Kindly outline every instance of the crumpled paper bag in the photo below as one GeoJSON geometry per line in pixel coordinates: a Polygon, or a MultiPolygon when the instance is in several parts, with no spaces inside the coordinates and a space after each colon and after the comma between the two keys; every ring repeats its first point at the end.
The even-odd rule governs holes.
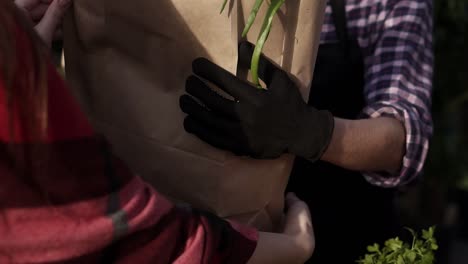
{"type": "MultiPolygon", "coordinates": [[[[255,226],[263,230],[272,230],[281,222],[284,200],[284,192],[293,163],[293,155],[285,155],[275,160],[258,160],[237,156],[214,148],[184,131],[183,124],[184,115],[179,108],[179,96],[184,93],[185,80],[191,73],[191,62],[198,57],[206,57],[236,74],[238,44],[241,40],[241,34],[254,0],[230,0],[224,14],[219,14],[222,0],[152,0],[77,0],[65,21],[64,34],[66,74],[73,91],[96,129],[107,137],[112,144],[116,153],[128,163],[132,169],[154,185],[157,190],[178,202],[185,202],[199,208],[211,211],[222,217],[233,219],[255,226]]],[[[326,1],[322,0],[287,0],[275,19],[264,53],[296,78],[304,98],[308,97],[326,1]]],[[[247,38],[250,42],[255,43],[267,6],[266,0],[247,38]]]]}

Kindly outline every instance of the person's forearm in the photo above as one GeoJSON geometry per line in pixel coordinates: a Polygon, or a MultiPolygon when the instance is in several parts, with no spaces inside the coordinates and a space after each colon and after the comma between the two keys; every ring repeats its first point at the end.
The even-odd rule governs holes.
{"type": "Polygon", "coordinates": [[[257,246],[248,264],[297,264],[303,263],[307,260],[304,258],[304,253],[299,244],[293,237],[283,234],[260,232],[258,241],[257,246]]]}
{"type": "Polygon", "coordinates": [[[398,172],[402,165],[403,157],[405,153],[405,132],[403,124],[399,121],[393,118],[382,117],[383,118],[355,120],[348,120],[335,118],[335,126],[332,139],[327,149],[322,157],[323,160],[348,169],[360,171],[373,171],[378,172],[385,171],[393,174],[398,172]]]}

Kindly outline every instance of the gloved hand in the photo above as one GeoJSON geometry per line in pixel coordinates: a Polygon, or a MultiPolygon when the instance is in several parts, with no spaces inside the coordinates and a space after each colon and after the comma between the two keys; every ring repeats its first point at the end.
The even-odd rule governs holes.
{"type": "MultiPolygon", "coordinates": [[[[208,60],[203,58],[196,59],[193,63],[193,72],[200,77],[193,75],[187,78],[186,91],[192,96],[186,95],[181,96],[180,101],[181,110],[188,115],[183,123],[186,131],[195,135],[215,147],[231,151],[238,155],[246,155],[256,158],[267,159],[276,158],[285,153],[291,153],[314,161],[319,159],[326,149],[330,141],[334,126],[334,119],[329,111],[320,111],[307,105],[302,98],[298,88],[285,71],[276,66],[263,56],[259,64],[259,76],[265,83],[268,89],[260,89],[246,81],[240,79],[208,60]],[[212,83],[233,97],[234,101],[220,95],[208,87],[201,78],[212,83]]],[[[249,69],[254,46],[249,43],[242,43],[239,47],[239,68],[249,69]]]]}

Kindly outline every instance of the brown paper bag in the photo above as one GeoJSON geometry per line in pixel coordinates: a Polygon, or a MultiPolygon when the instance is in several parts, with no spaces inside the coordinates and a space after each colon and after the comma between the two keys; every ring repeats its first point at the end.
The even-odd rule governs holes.
{"type": "MultiPolygon", "coordinates": [[[[178,97],[184,93],[185,80],[191,73],[191,61],[199,56],[207,57],[235,74],[237,62],[237,49],[243,25],[255,0],[230,0],[226,12],[219,15],[222,0],[158,0],[154,1],[142,0],[74,0],[74,8],[65,21],[65,51],[67,79],[96,129],[106,135],[119,155],[136,171],[160,191],[176,201],[187,202],[199,208],[210,210],[223,217],[232,218],[255,226],[263,230],[269,230],[282,219],[283,195],[293,163],[292,155],[286,155],[276,160],[258,160],[235,156],[230,153],[216,149],[184,131],[183,126],[184,115],[179,108],[178,97]]],[[[265,54],[297,78],[304,98],[308,96],[326,0],[287,0],[273,24],[273,28],[265,49],[265,54]]],[[[254,43],[266,10],[266,1],[247,39],[254,43]]]]}

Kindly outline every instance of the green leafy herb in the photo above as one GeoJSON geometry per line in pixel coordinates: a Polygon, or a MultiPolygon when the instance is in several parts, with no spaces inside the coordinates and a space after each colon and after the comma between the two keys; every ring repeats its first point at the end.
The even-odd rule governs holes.
{"type": "Polygon", "coordinates": [[[382,248],[377,244],[366,247],[368,252],[364,257],[357,261],[357,263],[364,264],[432,264],[435,262],[434,251],[438,249],[438,245],[434,236],[435,227],[431,227],[427,230],[422,230],[422,238],[419,238],[414,230],[407,228],[407,230],[412,234],[413,238],[411,245],[400,240],[398,237],[387,240],[382,248]]]}
{"type": "MultiPolygon", "coordinates": [[[[262,27],[259,34],[255,48],[252,58],[251,65],[252,82],[260,88],[261,88],[258,75],[258,69],[260,57],[263,50],[265,44],[271,31],[273,19],[276,14],[283,4],[284,4],[285,0],[271,0],[271,2],[263,22],[262,27]]],[[[248,33],[256,18],[258,11],[265,0],[256,0],[252,9],[245,27],[241,36],[245,37],[248,33]]],[[[222,13],[224,10],[228,0],[224,0],[221,10],[222,13]]]]}

